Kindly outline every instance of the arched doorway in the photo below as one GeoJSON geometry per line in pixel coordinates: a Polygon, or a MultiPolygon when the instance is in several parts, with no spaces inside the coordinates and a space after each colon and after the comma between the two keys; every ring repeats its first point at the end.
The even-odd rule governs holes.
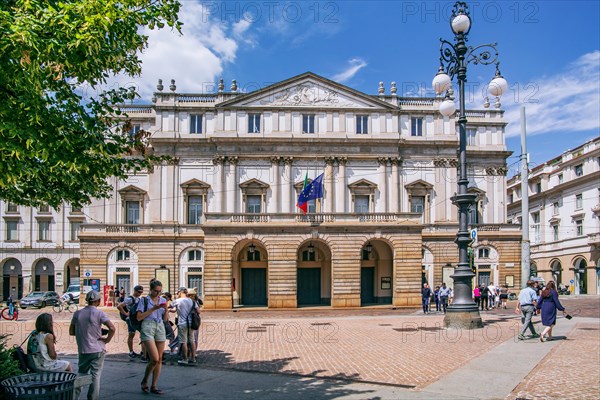
{"type": "Polygon", "coordinates": [[[262,244],[255,240],[249,240],[235,247],[240,249],[234,256],[233,280],[232,282],[233,302],[234,306],[241,306],[264,307],[268,306],[268,255],[266,249],[262,244]]]}
{"type": "Polygon", "coordinates": [[[331,253],[328,246],[323,242],[316,240],[312,240],[302,244],[298,251],[297,278],[297,301],[298,307],[320,305],[331,305],[331,253]]]}
{"type": "Polygon", "coordinates": [[[529,276],[530,278],[539,276],[538,275],[538,271],[537,266],[535,262],[531,262],[530,265],[530,272],[529,276]]]}
{"type": "Polygon", "coordinates": [[[574,263],[575,287],[575,294],[587,294],[587,261],[583,258],[577,258],[574,263]]]}
{"type": "Polygon", "coordinates": [[[65,267],[66,285],[65,290],[72,284],[78,284],[80,281],[80,277],[79,273],[80,269],[79,262],[80,260],[78,258],[69,260],[65,267]]]}
{"type": "Polygon", "coordinates": [[[551,263],[552,276],[557,286],[562,284],[562,267],[560,261],[556,260],[551,263]]]}
{"type": "Polygon", "coordinates": [[[3,301],[7,300],[10,293],[14,301],[23,297],[23,289],[22,266],[19,260],[14,258],[10,258],[5,261],[3,268],[3,301]]]}
{"type": "Polygon", "coordinates": [[[55,267],[52,261],[46,258],[44,258],[37,261],[34,269],[35,273],[34,284],[34,291],[55,291],[55,267]]]}
{"type": "Polygon", "coordinates": [[[361,248],[361,306],[377,304],[392,304],[393,296],[393,254],[389,245],[385,242],[381,240],[370,240],[361,248]]]}

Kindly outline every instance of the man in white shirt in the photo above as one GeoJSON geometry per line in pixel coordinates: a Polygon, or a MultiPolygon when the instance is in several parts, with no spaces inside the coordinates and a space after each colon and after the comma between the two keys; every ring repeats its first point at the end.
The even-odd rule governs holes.
{"type": "Polygon", "coordinates": [[[178,294],[179,298],[171,302],[170,312],[177,312],[178,317],[177,321],[178,337],[180,344],[182,359],[178,361],[178,363],[184,365],[188,364],[188,337],[191,330],[189,327],[189,316],[194,306],[194,303],[191,299],[187,297],[188,290],[184,287],[180,287],[177,294],[178,294]]]}
{"type": "Polygon", "coordinates": [[[525,333],[529,327],[533,338],[540,337],[535,330],[532,320],[535,310],[537,302],[537,295],[534,289],[534,281],[528,279],[527,283],[527,287],[520,292],[516,309],[515,308],[515,313],[519,314],[522,313],[522,319],[523,327],[518,337],[521,341],[525,339],[525,333]]]}

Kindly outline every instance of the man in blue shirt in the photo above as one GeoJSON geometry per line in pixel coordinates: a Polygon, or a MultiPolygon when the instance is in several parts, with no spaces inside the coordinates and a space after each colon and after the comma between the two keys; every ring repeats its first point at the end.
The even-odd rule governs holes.
{"type": "Polygon", "coordinates": [[[529,328],[532,334],[531,337],[535,338],[539,337],[533,325],[532,318],[535,312],[535,308],[537,301],[537,295],[535,290],[533,289],[534,281],[528,279],[526,288],[520,291],[517,306],[514,312],[518,314],[521,313],[523,326],[518,338],[521,340],[525,340],[525,331],[529,328]]]}

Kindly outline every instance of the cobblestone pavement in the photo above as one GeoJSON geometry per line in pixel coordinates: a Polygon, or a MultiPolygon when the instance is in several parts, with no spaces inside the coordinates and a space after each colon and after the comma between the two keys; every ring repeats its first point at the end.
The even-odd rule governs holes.
{"type": "MultiPolygon", "coordinates": [[[[238,370],[288,374],[324,378],[334,378],[364,382],[380,383],[408,388],[421,389],[507,340],[515,340],[520,320],[514,313],[515,302],[510,302],[507,308],[481,312],[486,326],[483,330],[462,331],[443,329],[443,314],[423,315],[421,311],[404,309],[370,308],[355,310],[344,310],[324,308],[278,311],[257,310],[204,312],[201,332],[199,362],[201,366],[238,370]]],[[[589,343],[594,339],[600,342],[600,330],[584,330],[592,325],[576,329],[573,339],[560,344],[554,352],[581,352],[579,357],[563,356],[569,362],[554,373],[566,367],[578,379],[589,382],[581,376],[583,371],[598,375],[597,357],[590,360],[596,363],[583,367],[579,360],[591,350],[598,354],[598,347],[590,347],[589,343]]],[[[37,315],[42,312],[53,312],[48,308],[44,310],[24,310],[20,322],[4,321],[0,322],[0,333],[12,334],[11,343],[20,343],[32,329],[37,315]]],[[[73,337],[68,336],[70,312],[54,313],[58,352],[62,354],[76,354],[76,345],[73,337]]],[[[108,346],[109,358],[116,360],[127,360],[126,327],[114,309],[106,309],[117,327],[117,336],[108,346]]],[[[597,315],[599,297],[582,297],[563,300],[568,310],[580,310],[579,315],[597,315]]],[[[522,383],[528,385],[515,391],[514,396],[543,393],[540,377],[529,377],[522,383]]],[[[556,363],[556,356],[552,356],[552,363],[556,363]]],[[[135,351],[140,350],[136,342],[135,351]]]]}
{"type": "Polygon", "coordinates": [[[580,323],[567,335],[567,339],[561,341],[560,345],[554,348],[538,365],[515,389],[506,399],[514,399],[548,400],[555,399],[600,399],[600,322],[596,323],[580,323]]]}

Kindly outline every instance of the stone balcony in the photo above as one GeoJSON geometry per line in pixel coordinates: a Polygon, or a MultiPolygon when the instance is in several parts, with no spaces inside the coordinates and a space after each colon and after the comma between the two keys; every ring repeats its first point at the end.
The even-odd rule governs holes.
{"type": "Polygon", "coordinates": [[[588,235],[588,244],[591,246],[600,246],[600,232],[595,233],[589,234],[588,235]]]}

